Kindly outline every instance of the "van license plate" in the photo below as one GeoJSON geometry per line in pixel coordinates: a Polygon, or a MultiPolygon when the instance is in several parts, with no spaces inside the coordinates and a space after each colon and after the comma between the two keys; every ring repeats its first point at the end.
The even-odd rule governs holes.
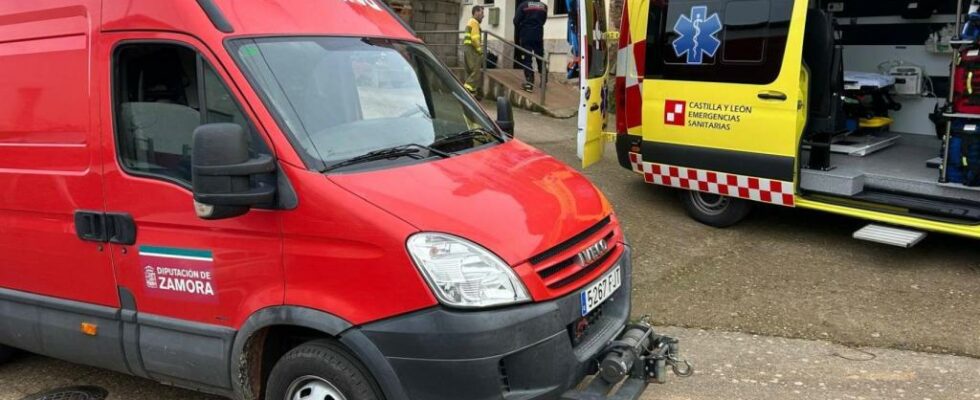
{"type": "Polygon", "coordinates": [[[581,292],[580,296],[581,308],[581,315],[585,316],[595,309],[611,296],[622,284],[621,268],[618,264],[612,271],[604,276],[599,280],[581,292]]]}

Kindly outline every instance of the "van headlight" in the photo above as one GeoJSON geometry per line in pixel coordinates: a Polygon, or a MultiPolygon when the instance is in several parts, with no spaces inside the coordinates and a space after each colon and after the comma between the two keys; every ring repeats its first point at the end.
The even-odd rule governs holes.
{"type": "Polygon", "coordinates": [[[408,252],[433,291],[442,303],[448,306],[468,308],[478,308],[511,304],[529,301],[530,297],[525,287],[511,267],[493,253],[474,243],[458,237],[441,233],[419,233],[410,237],[407,242],[408,252]]]}

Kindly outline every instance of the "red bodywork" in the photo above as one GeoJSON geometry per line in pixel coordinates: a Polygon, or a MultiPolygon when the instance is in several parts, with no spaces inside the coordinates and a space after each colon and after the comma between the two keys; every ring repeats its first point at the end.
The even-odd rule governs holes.
{"type": "MultiPolygon", "coordinates": [[[[415,231],[449,232],[481,244],[515,267],[537,302],[570,293],[609,269],[607,264],[585,272],[574,266],[546,278],[538,277],[539,270],[571,257],[603,236],[621,244],[623,237],[608,202],[591,183],[574,170],[518,140],[447,159],[369,172],[327,175],[308,170],[224,47],[227,38],[280,35],[334,35],[418,40],[386,12],[373,6],[373,0],[259,1],[215,0],[235,32],[221,33],[195,0],[48,0],[0,4],[0,43],[0,63],[0,236],[19,238],[22,243],[0,240],[0,249],[7,258],[0,269],[0,287],[111,307],[120,306],[118,286],[132,291],[140,312],[237,329],[257,310],[286,303],[325,311],[357,325],[434,306],[438,302],[406,254],[405,241],[415,231]],[[287,211],[254,210],[241,217],[217,221],[196,218],[189,189],[170,182],[133,176],[122,170],[114,141],[110,62],[116,46],[126,41],[176,41],[194,48],[216,69],[271,147],[299,200],[298,208],[287,211]],[[219,302],[154,297],[147,289],[137,249],[145,245],[211,250],[214,260],[213,279],[219,302]],[[71,214],[79,209],[129,213],[138,224],[136,246],[104,245],[78,240],[71,214]],[[613,221],[578,245],[563,249],[537,264],[528,260],[589,229],[608,216],[613,221]]],[[[622,244],[613,246],[614,259],[623,251],[622,244]]]]}

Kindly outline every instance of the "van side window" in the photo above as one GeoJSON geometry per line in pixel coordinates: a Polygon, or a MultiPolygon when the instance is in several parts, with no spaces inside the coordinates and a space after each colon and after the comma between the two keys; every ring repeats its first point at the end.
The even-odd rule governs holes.
{"type": "Polygon", "coordinates": [[[186,185],[191,184],[191,154],[194,130],[202,124],[222,122],[237,123],[253,133],[252,142],[256,152],[268,152],[263,141],[257,139],[255,131],[227,88],[212,67],[191,48],[175,44],[142,43],[122,45],[115,53],[113,69],[114,79],[114,105],[116,138],[120,161],[126,170],[135,174],[156,176],[186,185]]]}
{"type": "Polygon", "coordinates": [[[777,79],[782,66],[794,3],[790,0],[663,0],[651,2],[648,28],[647,77],[657,79],[756,84],[769,84],[777,79]]]}

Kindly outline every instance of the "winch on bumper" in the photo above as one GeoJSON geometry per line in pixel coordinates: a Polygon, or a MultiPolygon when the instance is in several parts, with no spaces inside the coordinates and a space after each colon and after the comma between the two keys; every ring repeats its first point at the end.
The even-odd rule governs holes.
{"type": "MultiPolygon", "coordinates": [[[[398,382],[379,382],[382,386],[397,384],[410,399],[440,400],[557,399],[636,399],[648,382],[647,376],[638,379],[636,363],[647,365],[639,358],[648,355],[644,349],[637,350],[637,361],[628,360],[634,355],[625,347],[623,335],[635,335],[639,325],[627,327],[631,304],[631,251],[627,248],[618,262],[622,272],[622,286],[584,320],[581,314],[580,292],[575,292],[553,301],[485,311],[469,312],[435,308],[363,326],[358,330],[377,347],[397,377],[398,382]],[[609,377],[615,376],[615,368],[624,369],[631,380],[626,386],[639,389],[633,397],[596,396],[596,384],[589,385],[584,392],[573,391],[586,377],[599,371],[598,366],[607,358],[609,377]]],[[[641,341],[649,347],[657,336],[645,335],[641,341]]],[[[598,376],[593,380],[606,382],[598,376]]]]}

